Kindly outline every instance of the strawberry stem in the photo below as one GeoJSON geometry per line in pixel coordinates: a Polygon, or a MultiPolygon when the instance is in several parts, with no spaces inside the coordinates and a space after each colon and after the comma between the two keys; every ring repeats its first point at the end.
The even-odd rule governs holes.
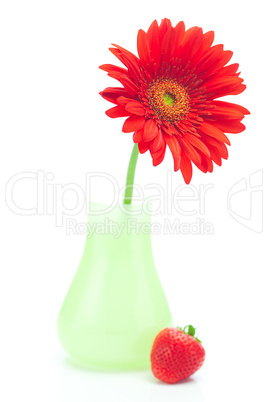
{"type": "Polygon", "coordinates": [[[188,332],[187,333],[192,336],[194,337],[195,333],[195,328],[191,325],[189,325],[185,327],[185,330],[188,326],[188,332]]]}
{"type": "Polygon", "coordinates": [[[189,335],[193,337],[200,343],[202,342],[198,339],[198,338],[194,336],[196,332],[196,329],[198,328],[194,328],[192,325],[188,325],[183,328],[178,327],[181,331],[187,335],[189,335]]]}

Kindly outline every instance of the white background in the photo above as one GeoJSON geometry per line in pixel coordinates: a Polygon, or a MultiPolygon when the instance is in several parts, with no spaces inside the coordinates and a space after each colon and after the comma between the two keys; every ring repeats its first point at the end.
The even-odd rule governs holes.
{"type": "MultiPolygon", "coordinates": [[[[3,401],[115,401],[165,401],[206,402],[268,400],[266,383],[267,376],[267,232],[262,207],[262,194],[265,198],[262,176],[266,179],[267,159],[267,35],[264,2],[194,0],[190,2],[170,1],[63,1],[57,0],[35,1],[6,1],[1,2],[0,17],[1,145],[0,149],[1,207],[1,348],[0,359],[2,370],[0,394],[3,401]],[[174,219],[179,216],[183,223],[201,218],[213,226],[214,234],[170,234],[153,236],[154,254],[158,269],[176,324],[182,326],[191,323],[197,327],[207,354],[204,367],[189,380],[173,386],[158,383],[149,372],[111,373],[86,370],[72,363],[58,343],[55,323],[61,304],[77,268],[83,249],[85,236],[66,232],[66,226],[57,226],[56,212],[61,210],[62,200],[69,209],[77,201],[72,191],[63,192],[71,182],[84,190],[86,172],[105,172],[110,174],[123,186],[132,144],[131,134],[121,133],[123,119],[111,120],[103,113],[110,105],[97,94],[106,87],[118,85],[97,67],[104,63],[118,63],[108,50],[110,43],[116,43],[136,53],[136,35],[139,28],[147,29],[154,18],[159,21],[164,17],[170,18],[174,24],[183,19],[187,28],[197,25],[216,32],[215,43],[224,43],[225,49],[234,50],[233,62],[239,62],[242,75],[248,88],[242,95],[228,99],[249,108],[251,115],[244,120],[248,129],[243,133],[231,136],[230,158],[211,174],[204,175],[195,168],[191,188],[198,192],[202,185],[212,186],[205,196],[205,210],[200,214],[198,201],[181,204],[186,211],[194,211],[192,216],[180,215],[174,210],[174,219]],[[14,175],[25,172],[35,175],[38,170],[45,178],[44,186],[50,185],[43,211],[39,203],[39,214],[24,216],[14,212],[5,200],[5,187],[14,175]],[[247,183],[248,189],[227,198],[230,189],[239,182],[242,187],[247,183]],[[249,188],[249,178],[254,172],[258,172],[252,179],[253,188],[249,188]],[[233,217],[227,206],[233,209],[233,217]]],[[[172,159],[169,154],[159,167],[153,169],[149,153],[139,157],[136,180],[142,188],[149,183],[159,183],[171,196],[176,187],[183,184],[180,172],[170,173],[172,159]],[[169,172],[173,180],[174,190],[165,187],[169,172]]],[[[18,182],[13,190],[13,200],[21,209],[36,207],[36,180],[25,179],[18,182]]],[[[107,182],[96,182],[93,189],[94,199],[109,202],[112,192],[107,182]]],[[[79,222],[86,222],[86,210],[74,217],[79,222]]],[[[153,218],[160,221],[165,217],[158,216],[153,218]]]]}

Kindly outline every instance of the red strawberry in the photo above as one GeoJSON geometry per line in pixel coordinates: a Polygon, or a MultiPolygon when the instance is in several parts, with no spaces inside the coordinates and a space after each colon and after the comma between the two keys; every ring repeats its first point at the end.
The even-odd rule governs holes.
{"type": "Polygon", "coordinates": [[[183,329],[179,328],[166,328],[159,332],[154,341],[151,353],[151,366],[154,376],[160,380],[167,383],[175,383],[187,378],[197,371],[203,364],[205,357],[205,351],[200,341],[194,337],[195,333],[195,328],[190,325],[183,329]]]}

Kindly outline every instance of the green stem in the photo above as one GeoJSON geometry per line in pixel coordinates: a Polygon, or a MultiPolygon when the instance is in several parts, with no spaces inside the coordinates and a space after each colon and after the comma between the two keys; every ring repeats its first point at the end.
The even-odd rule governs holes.
{"type": "Polygon", "coordinates": [[[135,174],[136,166],[139,153],[138,144],[134,144],[128,167],[127,175],[126,186],[124,197],[124,204],[131,204],[133,191],[133,187],[135,174]]]}

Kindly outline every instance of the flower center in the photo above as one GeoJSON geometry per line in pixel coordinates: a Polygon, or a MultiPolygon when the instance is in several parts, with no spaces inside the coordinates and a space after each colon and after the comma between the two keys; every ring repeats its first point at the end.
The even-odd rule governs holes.
{"type": "Polygon", "coordinates": [[[168,93],[164,93],[163,98],[165,103],[170,106],[174,106],[175,102],[175,98],[172,94],[168,93]]]}
{"type": "Polygon", "coordinates": [[[162,80],[156,80],[149,86],[148,92],[149,102],[153,110],[158,116],[160,118],[170,122],[181,120],[189,110],[189,103],[190,99],[184,87],[180,85],[175,81],[166,79],[162,80]]]}

